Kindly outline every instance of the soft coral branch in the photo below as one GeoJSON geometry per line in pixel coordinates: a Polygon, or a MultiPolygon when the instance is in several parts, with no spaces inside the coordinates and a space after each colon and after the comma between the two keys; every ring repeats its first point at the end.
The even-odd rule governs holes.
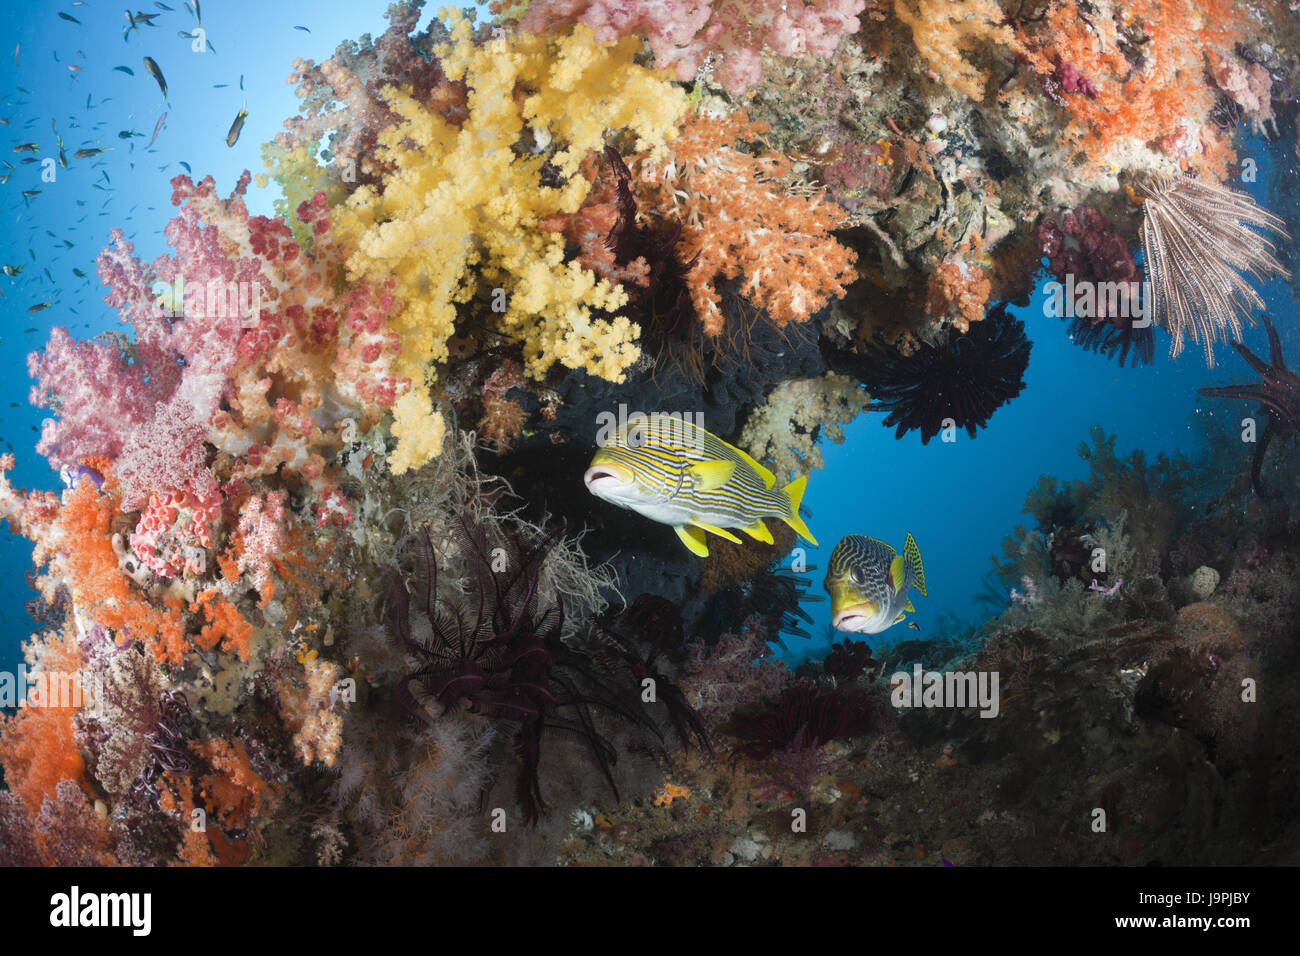
{"type": "Polygon", "coordinates": [[[833,239],[830,232],[844,220],[845,212],[819,195],[797,195],[782,187],[793,163],[784,155],[767,152],[754,156],[735,147],[736,141],[757,139],[767,130],[763,124],[751,123],[743,111],[720,118],[698,113],[690,117],[673,145],[671,162],[641,159],[638,180],[643,208],[652,207],[658,214],[683,223],[676,254],[683,262],[695,261],[685,277],[697,312],[708,334],[719,335],[725,324],[717,280],[742,278],[740,292],[779,325],[806,320],[835,296],[842,295],[854,274],[855,253],[833,239]]]}

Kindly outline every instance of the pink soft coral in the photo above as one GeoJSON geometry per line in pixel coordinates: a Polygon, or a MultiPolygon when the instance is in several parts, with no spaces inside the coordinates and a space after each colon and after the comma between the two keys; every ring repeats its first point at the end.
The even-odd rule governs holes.
{"type": "Polygon", "coordinates": [[[203,500],[188,492],[154,493],[130,539],[131,548],[139,559],[161,576],[174,577],[183,573],[203,574],[207,565],[206,555],[212,544],[212,524],[220,518],[221,502],[219,495],[203,500]]]}
{"type": "Polygon", "coordinates": [[[337,294],[332,281],[346,253],[336,242],[323,193],[300,205],[296,215],[313,236],[311,255],[304,253],[284,220],[249,215],[243,196],[250,179],[246,172],[226,199],[218,196],[211,176],[196,184],[183,175],[172,179],[173,202],[181,208],[164,230],[174,252],[144,265],[118,230],[98,260],[100,277],[110,290],[105,299],[134,330],[133,341],[74,343],[63,329],[54,330],[47,351],[28,360],[37,382],[32,401],[56,408],[59,418],[46,423],[39,450],[59,466],[93,454],[114,463],[126,510],[143,507],[153,492],[184,492],[206,501],[216,493],[211,449],[235,459],[233,472],[248,479],[283,468],[301,475],[319,492],[325,491],[325,456],[341,445],[339,430],[349,422],[373,422],[410,386],[390,369],[399,344],[387,321],[401,307],[389,290],[362,286],[337,294]]]}
{"type": "Polygon", "coordinates": [[[119,349],[102,342],[75,342],[64,328],[54,327],[45,352],[29,354],[27,367],[38,384],[31,389],[30,402],[39,407],[56,406],[61,416],[57,419],[46,419],[37,451],[57,466],[74,464],[78,458],[95,455],[116,458],[130,433],[152,419],[156,401],[166,400],[179,375],[179,366],[173,363],[174,373],[162,376],[145,373],[162,370],[136,362],[128,365],[119,349]]]}
{"type": "Polygon", "coordinates": [[[250,573],[261,598],[261,605],[269,603],[275,592],[271,561],[287,548],[286,509],[287,492],[280,490],[265,495],[251,497],[242,510],[239,525],[240,551],[238,562],[238,571],[250,573]]]}
{"type": "Polygon", "coordinates": [[[860,27],[858,16],[865,8],[865,0],[640,0],[533,0],[522,22],[523,28],[536,33],[556,32],[580,21],[592,29],[597,39],[605,43],[633,34],[644,36],[655,53],[657,67],[674,69],[679,80],[690,81],[710,54],[720,61],[716,79],[732,93],[745,92],[761,79],[761,52],[766,48],[788,58],[832,55],[842,36],[854,34],[860,27]]]}

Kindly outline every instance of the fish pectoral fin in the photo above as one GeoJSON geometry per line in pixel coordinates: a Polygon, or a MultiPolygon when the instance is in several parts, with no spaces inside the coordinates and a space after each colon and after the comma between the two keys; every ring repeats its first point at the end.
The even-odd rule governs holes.
{"type": "Polygon", "coordinates": [[[726,483],[734,474],[736,467],[736,463],[720,460],[712,460],[698,463],[687,469],[692,476],[697,489],[707,491],[716,489],[726,483]]]}
{"type": "Polygon", "coordinates": [[[692,523],[696,528],[711,532],[737,544],[743,543],[739,538],[727,530],[713,525],[702,523],[697,521],[692,523]]]}
{"type": "Polygon", "coordinates": [[[893,590],[897,593],[903,590],[905,574],[905,565],[903,557],[896,555],[891,562],[888,573],[888,581],[893,590]]]}
{"type": "Polygon", "coordinates": [[[909,598],[904,609],[905,612],[910,612],[915,613],[915,609],[909,596],[909,598]]]}
{"type": "Polygon", "coordinates": [[[770,531],[766,526],[761,518],[752,525],[743,529],[748,535],[755,539],[764,543],[773,544],[773,537],[770,531]]]}
{"type": "Polygon", "coordinates": [[[708,557],[708,550],[704,532],[694,527],[686,526],[678,526],[674,528],[681,540],[691,552],[700,557],[708,557]]]}

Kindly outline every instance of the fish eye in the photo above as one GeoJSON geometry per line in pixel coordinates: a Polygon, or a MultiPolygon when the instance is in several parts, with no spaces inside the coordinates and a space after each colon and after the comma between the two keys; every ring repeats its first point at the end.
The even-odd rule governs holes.
{"type": "Polygon", "coordinates": [[[850,575],[851,580],[854,584],[861,585],[866,584],[866,575],[864,571],[857,567],[851,568],[850,575]]]}

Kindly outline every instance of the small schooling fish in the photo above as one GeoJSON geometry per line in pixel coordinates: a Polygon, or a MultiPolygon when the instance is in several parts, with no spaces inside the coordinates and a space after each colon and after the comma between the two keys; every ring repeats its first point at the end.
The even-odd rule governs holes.
{"type": "Polygon", "coordinates": [[[226,145],[229,147],[234,147],[238,140],[248,114],[246,107],[242,107],[236,116],[228,132],[226,139],[226,145]]]}

